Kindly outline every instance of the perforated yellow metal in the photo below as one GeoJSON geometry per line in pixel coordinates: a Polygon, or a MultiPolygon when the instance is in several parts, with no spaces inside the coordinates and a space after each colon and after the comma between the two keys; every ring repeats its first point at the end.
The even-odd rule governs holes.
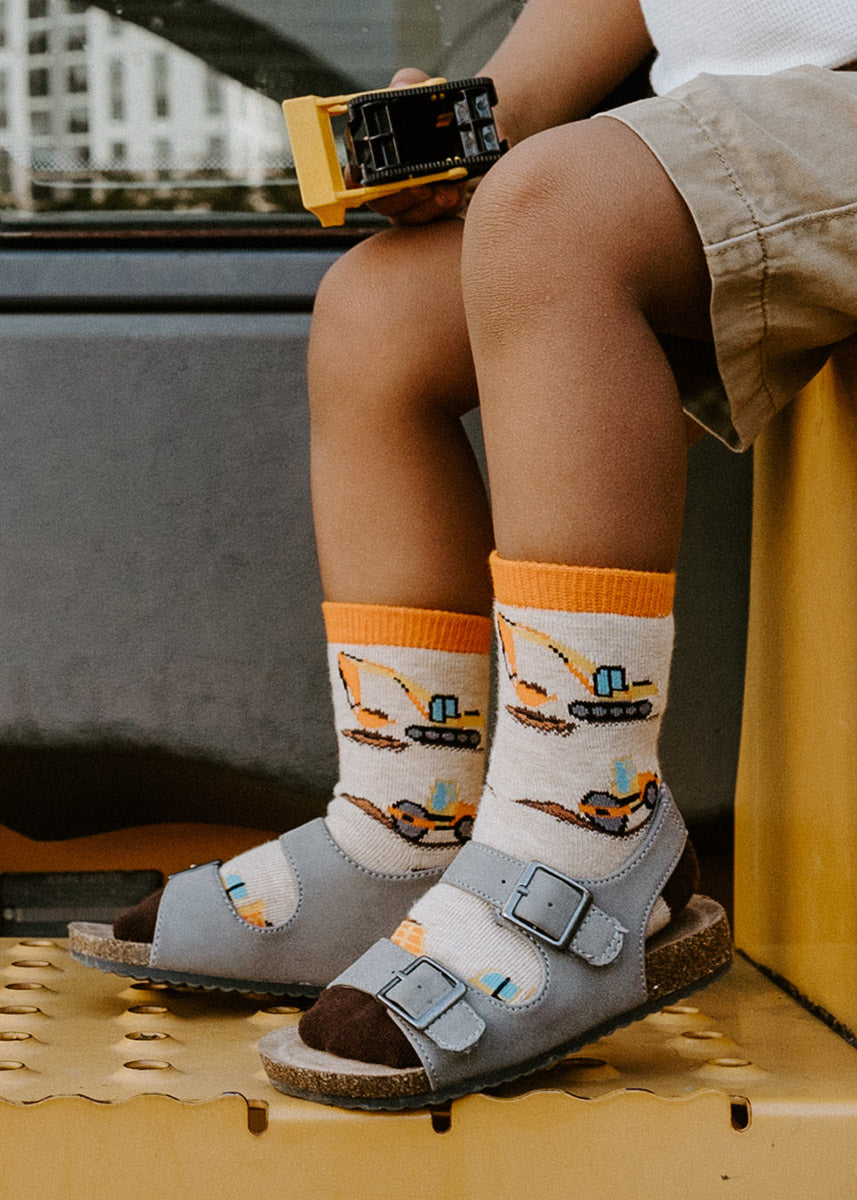
{"type": "Polygon", "coordinates": [[[4,940],[0,952],[0,1200],[41,1197],[95,1200],[154,1191],[173,1200],[280,1198],[294,1200],[514,1200],[536,1194],[543,1200],[563,1197],[704,1200],[710,1197],[853,1200],[857,1165],[857,1052],[741,960],[729,976],[692,999],[604,1039],[556,1068],[491,1094],[468,1097],[441,1111],[394,1115],[349,1113],[287,1098],[270,1088],[255,1052],[257,1037],[279,1023],[297,1021],[297,1010],[279,1002],[134,984],[82,968],[68,957],[63,943],[4,940]]]}

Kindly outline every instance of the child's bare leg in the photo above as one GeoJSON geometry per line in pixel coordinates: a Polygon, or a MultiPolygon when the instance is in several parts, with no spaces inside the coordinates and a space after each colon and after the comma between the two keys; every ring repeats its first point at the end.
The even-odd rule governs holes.
{"type": "Polygon", "coordinates": [[[688,210],[654,156],[627,126],[601,119],[551,130],[520,145],[491,172],[475,196],[468,219],[463,262],[464,291],[473,352],[477,366],[498,552],[505,558],[662,571],[672,569],[680,538],[685,482],[686,430],[674,379],[655,335],[660,332],[703,338],[710,336],[708,317],[709,282],[701,244],[688,210]]]}
{"type": "Polygon", "coordinates": [[[460,288],[461,221],[452,220],[417,229],[392,229],[363,243],[341,259],[326,278],[317,297],[309,354],[309,383],[312,418],[312,477],[317,544],[327,600],[424,607],[469,613],[489,613],[491,592],[486,562],[493,542],[489,512],[481,477],[459,418],[478,403],[460,288]]]}

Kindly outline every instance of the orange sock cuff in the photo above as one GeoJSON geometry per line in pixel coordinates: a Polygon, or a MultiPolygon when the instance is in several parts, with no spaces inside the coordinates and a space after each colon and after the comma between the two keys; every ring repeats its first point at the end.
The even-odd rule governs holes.
{"type": "Polygon", "coordinates": [[[582,567],[501,559],[494,551],[490,560],[495,593],[499,603],[557,611],[601,613],[638,617],[666,617],[672,613],[675,588],[675,574],[607,568],[582,567]]]}
{"type": "Polygon", "coordinates": [[[492,619],[486,616],[455,613],[437,610],[377,605],[325,602],[322,606],[328,642],[342,644],[397,646],[462,653],[489,654],[492,642],[492,619]]]}

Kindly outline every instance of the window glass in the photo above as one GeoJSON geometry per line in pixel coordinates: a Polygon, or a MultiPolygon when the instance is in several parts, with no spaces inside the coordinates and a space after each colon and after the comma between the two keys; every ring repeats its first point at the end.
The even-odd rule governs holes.
{"type": "Polygon", "coordinates": [[[108,0],[0,0],[0,168],[0,230],[40,225],[247,223],[268,226],[317,225],[301,208],[281,106],[282,99],[303,94],[333,95],[384,86],[397,66],[410,65],[450,78],[474,73],[510,27],[522,0],[108,0]]]}

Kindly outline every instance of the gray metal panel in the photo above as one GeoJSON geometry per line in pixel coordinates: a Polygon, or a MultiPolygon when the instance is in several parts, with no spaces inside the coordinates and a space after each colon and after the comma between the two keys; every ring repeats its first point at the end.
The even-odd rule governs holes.
{"type": "Polygon", "coordinates": [[[684,533],[677,568],[678,581],[675,607],[676,639],[668,707],[663,722],[660,753],[664,776],[685,816],[696,822],[729,814],[733,805],[741,721],[749,587],[749,562],[752,495],[752,454],[736,455],[710,436],[699,441],[690,452],[684,533]]]}
{"type": "Polygon", "coordinates": [[[270,303],[309,309],[321,278],[338,254],[332,250],[153,250],[63,250],[46,252],[4,249],[0,251],[0,306],[8,308],[85,306],[94,302],[128,306],[156,303],[165,308],[174,304],[203,303],[208,307],[270,303]]]}
{"type": "Polygon", "coordinates": [[[334,746],[308,488],[308,424],[303,363],[309,316],[293,314],[132,315],[21,315],[0,317],[0,382],[5,433],[0,441],[0,740],[121,737],[261,770],[321,793],[332,780],[334,746]]]}

